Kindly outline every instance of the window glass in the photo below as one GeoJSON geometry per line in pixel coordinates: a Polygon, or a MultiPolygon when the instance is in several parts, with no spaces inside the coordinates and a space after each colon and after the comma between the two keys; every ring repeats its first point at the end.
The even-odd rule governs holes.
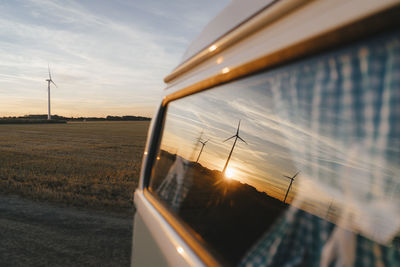
{"type": "Polygon", "coordinates": [[[259,74],[171,102],[168,107],[160,149],[152,173],[149,189],[168,206],[211,251],[233,265],[270,265],[279,266],[287,264],[322,265],[345,264],[375,265],[381,263],[398,263],[400,255],[396,237],[400,228],[400,45],[399,31],[364,41],[347,47],[259,74]]]}

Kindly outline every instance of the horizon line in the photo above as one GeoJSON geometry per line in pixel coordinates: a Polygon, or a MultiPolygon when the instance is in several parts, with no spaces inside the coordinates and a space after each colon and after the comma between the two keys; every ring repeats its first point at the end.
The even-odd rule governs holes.
{"type": "MultiPolygon", "coordinates": [[[[117,117],[138,117],[147,118],[151,119],[152,117],[153,116],[134,115],[114,115],[96,116],[81,116],[83,115],[75,116],[66,116],[54,114],[52,117],[54,116],[68,118],[98,118],[117,117]]],[[[8,116],[4,116],[0,117],[1,118],[16,118],[33,116],[37,117],[42,116],[46,116],[47,118],[47,114],[27,114],[25,115],[20,115],[8,116]]]]}

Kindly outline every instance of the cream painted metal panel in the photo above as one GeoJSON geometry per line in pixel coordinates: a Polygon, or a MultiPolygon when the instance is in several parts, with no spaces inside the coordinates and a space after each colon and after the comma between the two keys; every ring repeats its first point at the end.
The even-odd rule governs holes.
{"type": "Polygon", "coordinates": [[[159,267],[168,266],[167,260],[152,236],[148,228],[144,222],[142,217],[140,213],[136,213],[134,222],[134,226],[135,232],[133,242],[132,261],[131,266],[157,266],[159,267]]]}

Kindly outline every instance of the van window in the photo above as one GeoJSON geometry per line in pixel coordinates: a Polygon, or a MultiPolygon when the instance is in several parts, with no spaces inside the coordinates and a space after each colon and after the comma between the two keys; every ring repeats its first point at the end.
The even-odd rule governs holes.
{"type": "Polygon", "coordinates": [[[400,35],[397,31],[382,35],[333,51],[296,62],[177,100],[168,104],[161,143],[149,184],[149,190],[217,256],[232,264],[245,266],[299,264],[306,266],[338,264],[373,265],[399,262],[400,256],[397,235],[400,227],[400,35]]]}

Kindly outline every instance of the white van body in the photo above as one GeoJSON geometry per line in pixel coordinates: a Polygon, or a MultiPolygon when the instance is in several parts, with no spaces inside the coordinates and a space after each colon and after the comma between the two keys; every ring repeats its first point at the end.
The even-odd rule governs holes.
{"type": "Polygon", "coordinates": [[[334,46],[359,40],[369,35],[368,30],[374,34],[384,27],[394,25],[399,22],[391,19],[385,23],[380,14],[394,12],[398,15],[400,0],[328,0],[324,1],[288,0],[234,1],[214,19],[209,24],[195,41],[190,45],[181,62],[175,70],[165,78],[166,86],[162,100],[151,124],[145,149],[139,186],[135,192],[134,200],[136,208],[134,223],[132,258],[132,266],[217,266],[227,264],[215,257],[208,249],[197,242],[191,231],[186,230],[170,211],[147,190],[154,163],[157,159],[159,142],[162,134],[162,125],[166,115],[165,108],[170,103],[185,96],[194,94],[216,86],[225,84],[275,66],[279,66],[282,62],[286,62],[303,58],[329,50],[334,50],[334,46]],[[372,22],[377,15],[382,26],[372,22]],[[365,22],[368,29],[359,26],[365,22]]]}

